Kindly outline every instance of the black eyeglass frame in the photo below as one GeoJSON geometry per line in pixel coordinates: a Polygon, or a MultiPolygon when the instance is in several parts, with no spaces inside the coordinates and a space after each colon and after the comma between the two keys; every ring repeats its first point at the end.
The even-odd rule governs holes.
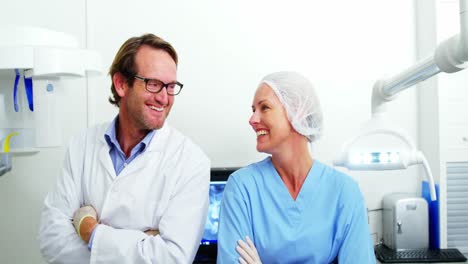
{"type": "Polygon", "coordinates": [[[138,80],[145,82],[145,89],[149,92],[153,93],[157,93],[161,92],[163,88],[166,88],[166,91],[168,95],[174,96],[180,94],[181,91],[184,85],[178,81],[169,83],[165,83],[160,80],[152,78],[146,78],[138,75],[134,75],[134,78],[138,80]],[[147,85],[150,80],[151,82],[151,80],[159,82],[163,84],[162,86],[159,90],[155,91],[149,90],[147,85]],[[179,91],[176,93],[170,93],[167,89],[168,86],[172,84],[174,84],[180,87],[179,91]]]}

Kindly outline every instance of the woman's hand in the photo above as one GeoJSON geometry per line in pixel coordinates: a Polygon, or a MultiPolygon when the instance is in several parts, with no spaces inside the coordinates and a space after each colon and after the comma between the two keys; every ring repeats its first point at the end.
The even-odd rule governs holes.
{"type": "Polygon", "coordinates": [[[248,236],[246,236],[246,239],[247,243],[242,240],[238,240],[238,246],[236,247],[236,251],[240,254],[239,263],[244,264],[261,264],[261,261],[257,251],[254,244],[248,236]]]}

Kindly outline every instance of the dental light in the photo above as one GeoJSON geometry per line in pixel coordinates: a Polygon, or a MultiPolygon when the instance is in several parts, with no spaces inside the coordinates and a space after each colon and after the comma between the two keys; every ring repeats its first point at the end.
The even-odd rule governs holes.
{"type": "Polygon", "coordinates": [[[397,129],[385,121],[385,115],[387,103],[395,99],[398,93],[441,72],[450,73],[459,71],[467,67],[468,55],[468,0],[459,0],[460,14],[460,33],[450,38],[439,44],[434,53],[434,54],[418,62],[414,65],[391,78],[378,80],[374,85],[372,95],[372,115],[371,120],[364,124],[360,133],[344,143],[341,151],[337,158],[333,162],[335,166],[342,166],[352,170],[386,170],[405,169],[409,166],[419,164],[423,165],[429,182],[430,190],[431,200],[436,200],[435,186],[432,174],[428,163],[423,153],[416,148],[416,146],[407,133],[400,129],[397,129]],[[381,135],[390,136],[403,142],[407,146],[404,149],[392,150],[387,149],[381,150],[377,148],[375,150],[365,151],[359,148],[358,144],[360,139],[375,135],[381,135]]]}

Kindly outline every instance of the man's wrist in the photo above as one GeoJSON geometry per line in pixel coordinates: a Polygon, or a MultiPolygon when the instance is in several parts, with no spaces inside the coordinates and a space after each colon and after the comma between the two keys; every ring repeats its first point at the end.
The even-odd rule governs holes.
{"type": "Polygon", "coordinates": [[[82,219],[80,226],[80,234],[82,239],[87,243],[89,243],[89,240],[94,229],[97,225],[98,224],[96,219],[92,217],[84,217],[86,218],[82,219]]]}

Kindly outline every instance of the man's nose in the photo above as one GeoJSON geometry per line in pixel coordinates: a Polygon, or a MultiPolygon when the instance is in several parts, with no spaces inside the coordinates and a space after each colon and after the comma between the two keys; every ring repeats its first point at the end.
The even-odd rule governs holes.
{"type": "Polygon", "coordinates": [[[167,87],[163,87],[161,91],[155,94],[156,100],[159,102],[163,105],[167,105],[168,103],[169,96],[167,92],[167,87]]]}

